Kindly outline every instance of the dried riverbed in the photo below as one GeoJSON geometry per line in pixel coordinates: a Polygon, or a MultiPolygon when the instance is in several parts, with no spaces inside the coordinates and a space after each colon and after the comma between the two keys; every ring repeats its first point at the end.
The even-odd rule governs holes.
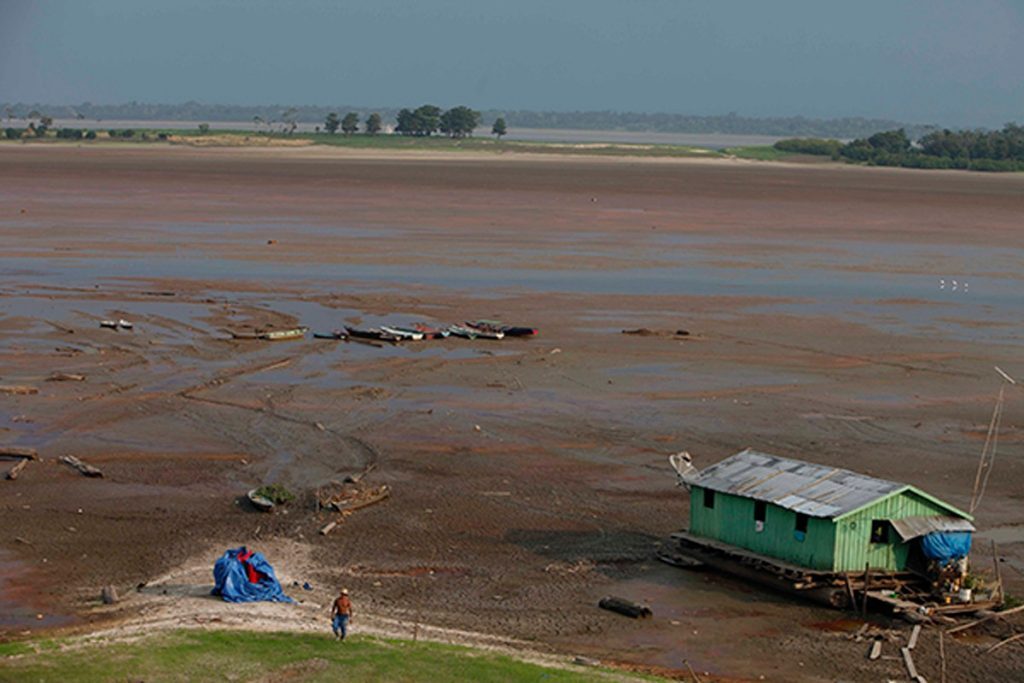
{"type": "MultiPolygon", "coordinates": [[[[37,395],[0,395],[0,443],[36,447],[44,457],[14,482],[1,482],[0,603],[20,605],[0,626],[8,631],[112,618],[94,609],[101,585],[114,584],[123,592],[227,545],[299,541],[313,548],[302,570],[318,585],[347,584],[375,613],[528,640],[536,647],[679,671],[683,660],[723,678],[875,680],[900,673],[864,662],[860,645],[820,630],[837,615],[723,578],[661,566],[652,555],[664,536],[686,524],[686,494],[675,486],[665,456],[684,447],[703,465],[749,445],[911,482],[963,506],[999,382],[992,364],[1021,374],[1024,181],[1014,176],[748,164],[613,160],[359,157],[322,151],[0,146],[0,383],[38,386],[37,395]],[[383,348],[310,339],[277,343],[231,340],[226,329],[304,324],[320,332],[353,323],[459,321],[478,316],[541,327],[539,338],[498,342],[449,340],[383,348]],[[370,483],[391,485],[391,500],[353,515],[328,538],[315,533],[326,519],[303,500],[286,515],[256,515],[240,499],[247,489],[272,479],[304,492],[374,463],[370,483]],[[656,618],[635,623],[595,609],[597,598],[609,593],[651,602],[656,618]],[[86,479],[56,461],[67,452],[103,468],[104,479],[86,479]],[[132,319],[132,331],[100,329],[105,317],[132,319]],[[46,382],[53,372],[84,374],[84,382],[46,382]],[[640,326],[668,334],[621,335],[640,326]]],[[[1011,530],[1022,523],[1021,395],[1008,395],[1000,457],[978,521],[999,543],[1011,592],[1024,593],[1024,543],[1011,530]]],[[[1008,646],[973,665],[979,643],[953,643],[957,680],[991,680],[992,673],[1019,671],[1021,656],[1008,646]]]]}

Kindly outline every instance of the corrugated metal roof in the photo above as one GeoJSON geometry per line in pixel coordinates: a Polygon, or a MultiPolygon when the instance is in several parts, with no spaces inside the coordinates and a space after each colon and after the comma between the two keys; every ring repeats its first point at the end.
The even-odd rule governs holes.
{"type": "Polygon", "coordinates": [[[784,508],[815,517],[831,518],[849,512],[904,488],[905,484],[875,478],[847,470],[780,457],[747,449],[684,479],[690,484],[730,494],[771,502],[784,508]]]}
{"type": "Polygon", "coordinates": [[[969,531],[975,531],[975,527],[968,520],[956,517],[935,515],[937,516],[913,516],[889,520],[892,525],[904,542],[934,532],[941,532],[952,531],[956,532],[969,531]]]}

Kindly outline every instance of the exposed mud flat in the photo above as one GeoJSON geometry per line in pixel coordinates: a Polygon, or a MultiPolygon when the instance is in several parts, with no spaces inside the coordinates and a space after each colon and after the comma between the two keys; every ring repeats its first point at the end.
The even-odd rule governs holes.
{"type": "MultiPolygon", "coordinates": [[[[84,626],[112,615],[95,609],[101,585],[114,584],[124,594],[218,546],[298,541],[313,549],[291,568],[288,553],[270,560],[321,585],[345,584],[377,614],[528,641],[535,647],[678,671],[682,659],[723,678],[876,680],[899,672],[866,665],[860,646],[817,626],[839,616],[711,574],[684,572],[655,562],[654,551],[668,533],[686,525],[687,495],[675,486],[664,456],[685,447],[701,466],[749,446],[910,482],[964,507],[999,381],[993,364],[1021,376],[1019,345],[1024,337],[1024,179],[1013,176],[721,163],[333,156],[320,150],[134,149],[3,146],[0,157],[0,383],[36,386],[37,395],[0,395],[0,443],[36,447],[45,458],[2,487],[4,577],[17,570],[18,594],[0,583],[1,598],[25,607],[0,627],[14,633],[37,626],[36,614],[68,616],[84,626]],[[228,330],[306,325],[323,332],[353,323],[495,319],[542,328],[537,339],[449,340],[380,348],[312,339],[275,343],[231,339],[228,330]],[[326,538],[316,533],[328,518],[311,507],[315,487],[373,464],[370,481],[392,487],[390,500],[356,513],[326,538]],[[303,493],[288,514],[258,515],[241,500],[246,489],[275,480],[303,493]],[[655,619],[636,623],[595,609],[598,598],[609,593],[652,603],[655,619]],[[104,479],[86,479],[56,460],[70,452],[103,469],[104,479]],[[132,320],[131,331],[99,328],[103,318],[132,320]],[[85,374],[82,382],[47,382],[54,372],[85,374]],[[668,334],[622,335],[621,329],[642,327],[668,334]]],[[[1023,523],[1024,475],[1019,444],[1024,396],[1013,390],[1002,422],[1008,431],[977,523],[998,541],[1010,593],[1024,594],[1024,542],[1010,530],[1023,523]]],[[[1023,662],[1009,646],[974,664],[975,643],[953,643],[950,675],[957,680],[1007,679],[1023,662]]]]}

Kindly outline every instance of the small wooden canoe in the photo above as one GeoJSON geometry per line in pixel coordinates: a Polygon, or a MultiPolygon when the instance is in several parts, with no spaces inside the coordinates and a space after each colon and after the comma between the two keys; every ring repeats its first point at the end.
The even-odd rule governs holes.
{"type": "Polygon", "coordinates": [[[257,493],[258,489],[252,489],[247,494],[247,498],[255,508],[263,512],[271,512],[275,505],[273,501],[257,493]]]}
{"type": "Polygon", "coordinates": [[[505,334],[501,329],[489,325],[485,325],[469,322],[465,322],[466,327],[473,330],[479,338],[500,340],[504,338],[505,334]]]}
{"type": "Polygon", "coordinates": [[[335,330],[329,333],[314,333],[313,337],[317,339],[338,340],[346,340],[348,335],[343,331],[339,330],[335,330]]]}
{"type": "Polygon", "coordinates": [[[307,327],[300,327],[290,329],[266,331],[259,335],[259,339],[270,341],[281,341],[299,339],[303,338],[310,328],[307,327]]]}
{"type": "Polygon", "coordinates": [[[478,331],[467,327],[456,325],[452,325],[448,327],[448,332],[453,336],[469,339],[475,339],[478,335],[478,331]]]}
{"type": "Polygon", "coordinates": [[[412,326],[417,331],[423,333],[426,339],[441,339],[446,338],[450,335],[450,331],[446,329],[432,327],[424,323],[417,323],[412,326]]]}
{"type": "Polygon", "coordinates": [[[476,320],[478,321],[466,322],[467,326],[477,329],[495,331],[499,331],[508,337],[517,337],[534,336],[538,334],[538,330],[536,328],[520,326],[511,326],[495,320],[476,320]]]}
{"type": "Polygon", "coordinates": [[[386,485],[382,485],[377,487],[356,492],[347,496],[334,498],[330,501],[328,506],[339,512],[345,513],[354,511],[372,505],[389,497],[390,493],[390,487],[386,485]]]}
{"type": "Polygon", "coordinates": [[[424,339],[424,334],[421,332],[398,327],[382,326],[381,331],[398,337],[404,340],[419,341],[424,339]]]}
{"type": "Polygon", "coordinates": [[[368,339],[391,342],[398,342],[403,339],[396,335],[386,332],[381,329],[373,328],[366,328],[364,329],[346,326],[345,329],[349,336],[355,338],[368,339]]]}

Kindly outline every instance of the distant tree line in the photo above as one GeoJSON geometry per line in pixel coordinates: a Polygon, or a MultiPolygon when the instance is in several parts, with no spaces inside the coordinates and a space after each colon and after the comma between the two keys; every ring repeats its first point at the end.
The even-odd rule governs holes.
{"type": "MultiPolygon", "coordinates": [[[[903,127],[913,139],[937,129],[934,125],[910,125],[898,121],[857,117],[818,119],[802,117],[748,117],[734,113],[705,116],[668,113],[649,113],[602,111],[582,111],[564,112],[520,110],[516,111],[482,110],[481,114],[484,121],[502,117],[510,127],[633,131],[702,134],[744,134],[795,137],[817,137],[849,140],[903,127]]],[[[379,113],[384,121],[397,122],[399,109],[346,106],[291,106],[278,105],[254,106],[205,104],[192,101],[179,104],[128,103],[115,105],[99,105],[88,102],[76,105],[51,105],[16,103],[0,104],[5,117],[27,118],[27,114],[34,109],[47,112],[52,116],[63,119],[203,121],[226,122],[254,122],[260,125],[280,125],[286,128],[298,123],[319,124],[333,111],[356,111],[365,116],[370,110],[379,113]]]]}
{"type": "Polygon", "coordinates": [[[1024,171],[1024,126],[1009,122],[1000,130],[993,131],[971,130],[954,131],[947,129],[928,132],[915,141],[902,128],[878,133],[843,144],[835,139],[806,138],[779,140],[773,147],[782,151],[829,156],[834,159],[874,165],[937,169],[966,169],[984,171],[1024,171]]]}

